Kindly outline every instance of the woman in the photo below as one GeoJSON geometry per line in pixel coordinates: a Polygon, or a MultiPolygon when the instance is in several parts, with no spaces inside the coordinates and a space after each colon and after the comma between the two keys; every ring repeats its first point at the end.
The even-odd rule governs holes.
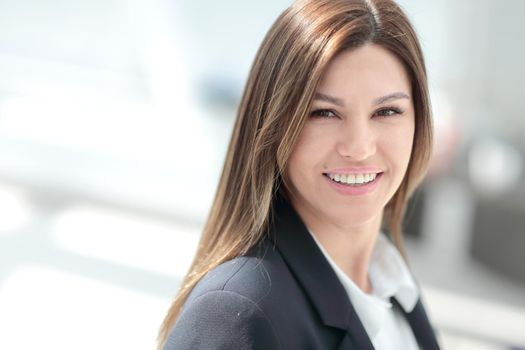
{"type": "Polygon", "coordinates": [[[158,345],[165,349],[427,349],[439,348],[421,302],[420,293],[402,257],[401,223],[407,199],[421,179],[428,163],[432,139],[430,110],[424,61],[416,35],[406,17],[393,1],[386,0],[306,0],[295,2],[279,17],[267,35],[256,57],[243,95],[218,190],[191,268],[161,328],[158,345]],[[388,224],[393,245],[380,231],[383,223],[388,224]]]}

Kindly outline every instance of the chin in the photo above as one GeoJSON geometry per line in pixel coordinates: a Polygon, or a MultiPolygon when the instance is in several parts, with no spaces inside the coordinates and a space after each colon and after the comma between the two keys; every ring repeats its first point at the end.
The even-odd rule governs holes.
{"type": "Polygon", "coordinates": [[[382,215],[382,210],[368,210],[365,208],[360,208],[357,210],[353,209],[339,210],[337,212],[333,212],[327,215],[328,219],[334,223],[341,227],[357,227],[368,224],[375,221],[378,217],[382,215]]]}

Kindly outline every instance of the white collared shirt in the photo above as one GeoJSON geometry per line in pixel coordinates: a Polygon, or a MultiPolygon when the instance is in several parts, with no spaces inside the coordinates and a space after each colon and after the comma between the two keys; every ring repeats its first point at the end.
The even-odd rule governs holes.
{"type": "Polygon", "coordinates": [[[419,291],[407,266],[397,249],[382,233],[379,234],[371,256],[368,273],[373,290],[371,294],[366,294],[339,268],[317,240],[314,234],[309,232],[330,264],[344,287],[354,308],[366,331],[375,349],[380,350],[407,350],[418,349],[417,341],[404,315],[397,308],[393,308],[389,298],[394,296],[406,313],[411,312],[419,299],[419,291]]]}

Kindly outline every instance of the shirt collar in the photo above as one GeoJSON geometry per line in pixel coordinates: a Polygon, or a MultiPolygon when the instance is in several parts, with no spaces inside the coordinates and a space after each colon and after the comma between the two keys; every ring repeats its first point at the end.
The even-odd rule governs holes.
{"type": "Polygon", "coordinates": [[[379,233],[372,255],[369,267],[369,276],[374,290],[374,294],[383,299],[389,299],[394,296],[406,313],[412,312],[419,298],[419,290],[409,269],[404,260],[397,249],[383,233],[379,233]]]}
{"type": "Polygon", "coordinates": [[[382,326],[383,320],[391,306],[390,298],[394,296],[405,312],[409,313],[413,310],[419,298],[419,292],[414,280],[405,262],[395,247],[383,233],[379,234],[371,256],[368,273],[373,289],[373,294],[365,294],[336,264],[318,241],[313,233],[309,231],[312,237],[338,277],[354,307],[368,334],[372,339],[376,336],[382,326]]]}

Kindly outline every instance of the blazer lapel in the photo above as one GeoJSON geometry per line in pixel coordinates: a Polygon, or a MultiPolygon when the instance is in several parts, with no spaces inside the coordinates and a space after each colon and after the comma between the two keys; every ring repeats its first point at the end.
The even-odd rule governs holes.
{"type": "Polygon", "coordinates": [[[300,219],[289,203],[285,199],[279,197],[274,203],[274,215],[270,233],[270,237],[274,242],[292,272],[302,286],[320,315],[322,322],[326,325],[344,330],[348,333],[343,340],[340,349],[356,347],[363,350],[373,350],[374,348],[345,291],[335,273],[300,219]]]}
{"type": "Polygon", "coordinates": [[[392,303],[402,311],[406,318],[415,336],[420,348],[424,350],[439,350],[440,348],[433,329],[430,323],[420,298],[414,308],[410,313],[406,313],[394,296],[391,299],[392,303]]]}

